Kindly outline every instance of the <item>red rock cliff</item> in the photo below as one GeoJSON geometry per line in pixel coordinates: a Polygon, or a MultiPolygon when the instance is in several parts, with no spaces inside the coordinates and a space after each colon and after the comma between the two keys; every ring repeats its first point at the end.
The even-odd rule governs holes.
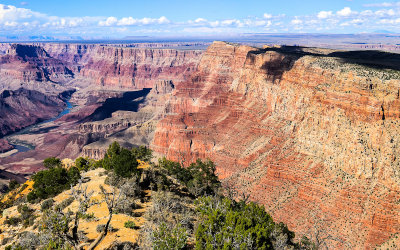
{"type": "Polygon", "coordinates": [[[190,162],[196,159],[209,157],[216,162],[219,174],[223,181],[251,194],[251,198],[265,205],[276,220],[286,222],[299,238],[304,234],[311,236],[319,229],[324,236],[339,237],[345,244],[330,240],[329,244],[339,247],[364,248],[369,249],[388,240],[392,234],[400,231],[400,158],[400,117],[399,100],[400,76],[398,70],[386,70],[363,66],[370,61],[351,60],[346,53],[294,48],[271,48],[262,50],[216,42],[203,55],[197,70],[189,80],[179,85],[168,107],[170,114],[158,124],[152,146],[155,151],[167,155],[170,159],[190,162]]]}
{"type": "Polygon", "coordinates": [[[187,75],[191,73],[196,67],[202,51],[197,51],[193,50],[189,51],[172,49],[124,48],[100,46],[92,56],[87,64],[83,68],[81,72],[82,77],[94,79],[97,84],[104,86],[131,88],[137,89],[153,87],[158,80],[162,79],[171,80],[175,83],[183,81],[187,75]]]}
{"type": "Polygon", "coordinates": [[[86,82],[112,88],[140,89],[153,87],[158,80],[168,80],[178,84],[184,80],[197,66],[203,50],[186,50],[167,48],[148,48],[143,45],[139,48],[125,47],[114,45],[88,44],[75,44],[39,43],[37,44],[5,44],[0,47],[0,72],[1,80],[16,81],[17,86],[21,82],[42,81],[62,83],[75,79],[83,80],[86,82]]]}
{"type": "Polygon", "coordinates": [[[63,61],[53,58],[41,47],[32,45],[12,44],[8,49],[5,54],[0,56],[0,70],[1,82],[14,81],[20,81],[17,83],[36,81],[40,82],[44,81],[59,82],[64,82],[70,80],[74,75],[72,71],[67,66],[63,61]]]}

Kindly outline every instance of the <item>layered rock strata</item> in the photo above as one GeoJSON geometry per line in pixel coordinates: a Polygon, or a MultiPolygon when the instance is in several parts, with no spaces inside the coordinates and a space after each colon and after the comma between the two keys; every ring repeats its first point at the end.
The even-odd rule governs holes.
{"type": "Polygon", "coordinates": [[[119,111],[113,112],[111,117],[104,120],[84,123],[79,126],[79,132],[89,136],[94,142],[84,146],[82,150],[82,155],[89,158],[98,159],[104,157],[109,145],[114,141],[118,141],[123,146],[128,148],[141,145],[145,145],[149,146],[153,138],[155,129],[158,121],[166,115],[166,109],[171,93],[175,87],[171,80],[159,80],[147,95],[141,101],[137,111],[119,111]]]}
{"type": "Polygon", "coordinates": [[[20,88],[15,91],[5,90],[0,93],[0,137],[41,121],[55,117],[60,112],[64,109],[66,105],[60,96],[46,95],[37,91],[20,88]]]}
{"type": "Polygon", "coordinates": [[[204,54],[197,69],[188,80],[177,87],[168,107],[170,114],[158,123],[152,146],[154,150],[172,159],[189,163],[198,158],[209,158],[216,162],[219,175],[227,185],[231,185],[267,207],[276,220],[285,222],[299,236],[315,236],[317,231],[324,237],[340,239],[336,241],[328,241],[329,245],[345,248],[362,248],[371,249],[389,239],[393,233],[400,232],[400,158],[400,114],[399,103],[400,75],[397,66],[400,60],[396,54],[376,54],[373,59],[351,52],[320,51],[295,47],[258,49],[219,42],[215,42],[204,54]]]}
{"type": "Polygon", "coordinates": [[[152,88],[158,80],[163,79],[171,80],[178,83],[184,80],[196,67],[202,51],[189,51],[169,49],[142,49],[128,48],[106,47],[99,47],[89,61],[81,71],[81,76],[93,79],[98,85],[121,88],[129,88],[133,89],[152,88]]]}
{"type": "MultiPolygon", "coordinates": [[[[87,44],[65,44],[47,43],[45,44],[3,44],[0,49],[6,52],[0,55],[0,68],[1,84],[7,83],[12,86],[34,82],[44,82],[65,84],[71,82],[76,79],[110,89],[133,89],[152,88],[158,80],[171,80],[178,84],[185,79],[195,69],[203,50],[187,50],[158,47],[123,47],[115,45],[87,44]]],[[[38,89],[37,84],[30,89],[38,89]]],[[[49,86],[42,86],[43,90],[49,86]]]]}

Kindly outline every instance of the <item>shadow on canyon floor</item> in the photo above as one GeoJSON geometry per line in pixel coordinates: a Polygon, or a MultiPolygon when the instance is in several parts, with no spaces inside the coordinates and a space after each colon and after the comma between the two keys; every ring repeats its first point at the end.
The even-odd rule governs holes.
{"type": "Polygon", "coordinates": [[[137,112],[140,104],[144,102],[146,97],[150,92],[151,88],[146,88],[142,90],[126,92],[120,97],[111,98],[107,99],[103,105],[95,110],[94,113],[85,119],[84,118],[84,122],[91,121],[98,121],[106,119],[111,117],[113,112],[120,111],[128,111],[137,112]]]}

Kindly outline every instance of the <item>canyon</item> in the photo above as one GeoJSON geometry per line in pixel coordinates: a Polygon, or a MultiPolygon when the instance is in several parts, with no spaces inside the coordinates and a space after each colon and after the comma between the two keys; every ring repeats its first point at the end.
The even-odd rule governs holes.
{"type": "Polygon", "coordinates": [[[219,176],[226,185],[235,187],[240,193],[249,194],[251,199],[263,204],[273,217],[288,224],[300,237],[304,234],[315,234],[337,240],[329,241],[329,245],[342,248],[359,248],[372,249],[399,232],[400,187],[398,150],[400,141],[399,134],[399,96],[400,80],[397,66],[399,58],[397,54],[376,53],[372,59],[368,53],[358,52],[340,52],[328,50],[294,47],[266,47],[262,49],[216,42],[204,53],[197,70],[188,81],[178,86],[170,104],[171,113],[158,123],[152,148],[168,158],[188,164],[199,158],[209,158],[216,162],[219,176]]]}
{"type": "Polygon", "coordinates": [[[218,175],[224,186],[234,189],[263,205],[276,221],[283,221],[300,239],[303,235],[327,238],[330,246],[338,248],[353,248],[372,249],[384,243],[400,232],[400,160],[397,156],[400,144],[400,67],[400,55],[376,51],[351,51],[285,46],[267,46],[260,48],[215,41],[206,51],[195,49],[199,44],[162,45],[140,44],[128,46],[116,45],[47,43],[0,45],[0,103],[1,131],[4,135],[55,116],[64,109],[66,99],[74,105],[71,112],[55,120],[33,127],[28,133],[14,134],[0,139],[0,147],[11,150],[10,142],[23,141],[35,149],[0,158],[1,170],[28,175],[42,168],[41,162],[48,157],[73,158],[80,156],[98,159],[103,156],[111,142],[117,141],[124,147],[146,145],[151,147],[155,154],[187,165],[199,158],[209,158],[216,163],[218,175]]]}
{"type": "MultiPolygon", "coordinates": [[[[122,45],[34,43],[36,44],[0,44],[0,86],[2,90],[0,115],[5,118],[0,121],[2,136],[7,135],[2,141],[2,149],[13,149],[9,145],[19,144],[35,150],[4,155],[0,159],[0,164],[3,169],[26,174],[32,173],[41,168],[43,159],[52,156],[74,158],[81,154],[96,158],[96,152],[103,152],[113,140],[123,140],[126,147],[150,143],[155,127],[155,120],[160,118],[159,110],[167,99],[162,96],[167,95],[195,69],[203,51],[191,48],[192,44],[167,44],[154,47],[150,44],[122,45]],[[22,132],[11,134],[33,124],[54,117],[66,107],[66,99],[74,105],[70,113],[22,132]],[[132,136],[113,135],[118,132],[137,135],[132,136]]],[[[193,44],[196,49],[199,43],[193,44]]]]}

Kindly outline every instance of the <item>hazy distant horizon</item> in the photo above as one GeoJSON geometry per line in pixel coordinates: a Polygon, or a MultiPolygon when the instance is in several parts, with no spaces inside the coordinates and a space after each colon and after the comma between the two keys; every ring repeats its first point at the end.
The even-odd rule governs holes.
{"type": "Polygon", "coordinates": [[[135,1],[123,0],[115,1],[105,0],[91,1],[71,0],[67,1],[39,0],[28,0],[24,1],[4,0],[0,5],[0,36],[17,36],[80,37],[84,39],[121,39],[128,36],[160,36],[164,37],[211,36],[229,36],[247,33],[273,33],[277,34],[288,33],[356,34],[363,33],[400,33],[400,1],[366,0],[349,0],[327,1],[307,0],[303,1],[289,0],[282,2],[258,0],[241,1],[231,0],[221,0],[217,1],[207,0],[194,2],[179,0],[163,1],[165,0],[135,1]]]}
{"type": "Polygon", "coordinates": [[[254,46],[271,45],[291,45],[314,47],[319,47],[337,49],[375,49],[391,51],[400,51],[400,34],[391,33],[387,34],[366,33],[362,34],[318,34],[306,33],[298,34],[282,33],[284,34],[258,33],[254,34],[249,33],[240,35],[224,36],[188,36],[184,37],[140,36],[129,36],[121,38],[110,39],[104,38],[92,39],[88,39],[72,37],[67,38],[47,37],[42,36],[26,37],[12,37],[8,39],[4,37],[0,37],[0,43],[61,43],[112,44],[159,43],[186,43],[191,45],[187,49],[204,49],[214,41],[224,41],[245,44],[254,46]]]}

